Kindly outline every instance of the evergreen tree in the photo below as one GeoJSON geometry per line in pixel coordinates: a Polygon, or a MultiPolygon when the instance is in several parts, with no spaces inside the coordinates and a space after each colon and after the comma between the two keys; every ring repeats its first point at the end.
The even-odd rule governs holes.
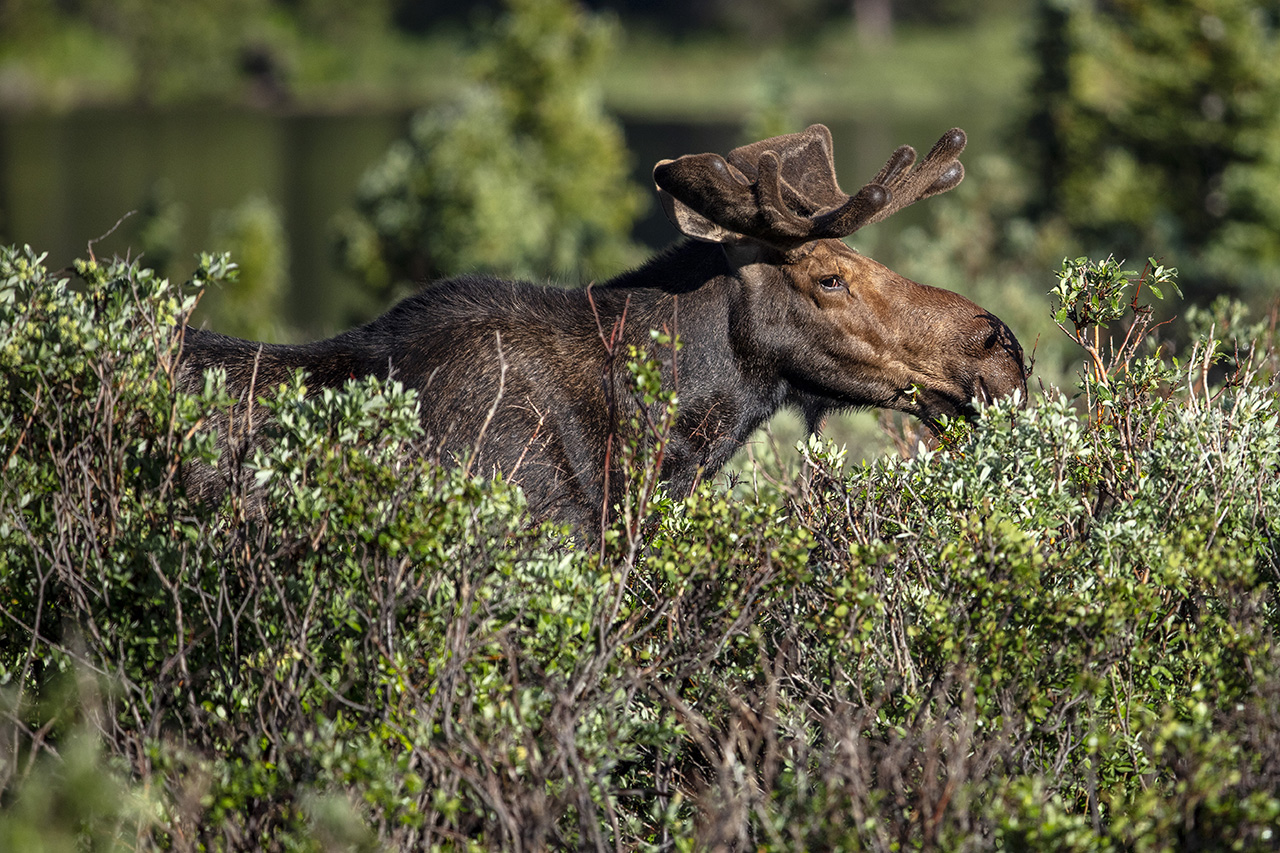
{"type": "Polygon", "coordinates": [[[1042,67],[1033,92],[1037,108],[1028,132],[1039,164],[1040,212],[1060,217],[1090,245],[1138,259],[1151,255],[1178,258],[1185,286],[1193,296],[1206,297],[1221,289],[1259,298],[1272,294],[1280,284],[1280,64],[1279,4],[1274,0],[1171,0],[1159,4],[1134,0],[1042,0],[1036,52],[1042,67]]]}
{"type": "Polygon", "coordinates": [[[400,283],[477,270],[506,276],[587,279],[607,276],[636,260],[628,233],[645,196],[629,180],[625,146],[619,126],[604,114],[595,78],[612,40],[612,27],[566,0],[507,0],[507,11],[476,58],[475,83],[453,103],[429,110],[415,120],[408,138],[397,142],[364,177],[355,210],[339,224],[339,248],[343,264],[376,292],[400,283]]]}

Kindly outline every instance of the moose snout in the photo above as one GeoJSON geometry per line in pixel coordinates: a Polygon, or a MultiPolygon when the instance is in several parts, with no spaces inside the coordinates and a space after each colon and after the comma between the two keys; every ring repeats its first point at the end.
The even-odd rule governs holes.
{"type": "Polygon", "coordinates": [[[1018,392],[1025,405],[1026,397],[1026,372],[1022,348],[1010,329],[994,315],[987,313],[979,318],[986,327],[983,348],[984,352],[979,361],[979,367],[971,389],[971,398],[984,403],[990,403],[1018,392]]]}

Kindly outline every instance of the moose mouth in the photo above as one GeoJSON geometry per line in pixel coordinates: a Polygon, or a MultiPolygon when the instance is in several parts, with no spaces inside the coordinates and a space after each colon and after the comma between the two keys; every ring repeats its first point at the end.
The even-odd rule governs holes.
{"type": "MultiPolygon", "coordinates": [[[[996,371],[994,376],[975,376],[968,395],[942,389],[930,389],[917,386],[898,393],[898,398],[887,406],[914,416],[924,424],[936,438],[944,431],[943,418],[963,418],[971,421],[978,416],[979,410],[1003,398],[1019,394],[1019,406],[1026,406],[1026,372],[1019,357],[1016,363],[1016,370],[1005,369],[996,371]]],[[[1003,367],[1010,368],[1015,366],[1011,364],[1003,367]]]]}
{"type": "Polygon", "coordinates": [[[945,431],[943,419],[954,418],[962,418],[969,420],[976,418],[978,411],[971,400],[964,399],[958,395],[937,391],[915,388],[899,393],[902,404],[887,406],[913,416],[923,424],[935,438],[939,436],[945,431]]]}

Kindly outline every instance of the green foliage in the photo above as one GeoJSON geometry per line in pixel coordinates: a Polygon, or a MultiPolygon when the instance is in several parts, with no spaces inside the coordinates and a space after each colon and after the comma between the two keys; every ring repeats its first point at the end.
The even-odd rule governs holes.
{"type": "Polygon", "coordinates": [[[773,485],[704,484],[683,501],[664,493],[659,478],[665,436],[679,404],[657,368],[680,344],[658,331],[650,349],[625,352],[638,405],[619,520],[593,547],[527,517],[517,488],[433,464],[418,427],[416,395],[396,384],[362,380],[312,393],[301,376],[263,395],[244,420],[249,430],[219,447],[207,429],[231,407],[217,371],[196,395],[176,390],[174,360],[192,291],[217,286],[236,269],[226,256],[205,256],[190,287],[177,288],[136,264],[79,262],[75,286],[50,274],[31,250],[0,251],[0,716],[0,843],[30,849],[481,849],[730,847],[760,849],[1272,849],[1280,806],[1280,651],[1275,647],[1280,451],[1273,340],[1225,303],[1193,319],[1207,331],[1232,323],[1232,346],[1207,336],[1178,361],[1151,346],[1146,294],[1174,284],[1172,270],[1152,265],[1139,277],[1112,261],[1065,261],[1052,310],[1083,362],[1079,402],[1052,393],[1024,408],[1004,401],[909,457],[848,466],[843,450],[817,437],[804,442],[805,476],[773,485]],[[203,503],[184,493],[184,473],[223,455],[235,462],[225,494],[203,503]]]}
{"type": "Polygon", "coordinates": [[[313,31],[329,40],[350,45],[353,38],[357,40],[371,36],[384,34],[392,16],[393,3],[389,0],[301,0],[297,5],[299,19],[304,29],[313,31]]]}
{"type": "Polygon", "coordinates": [[[175,199],[171,184],[164,180],[158,180],[149,187],[137,212],[137,250],[146,265],[162,275],[173,265],[179,254],[186,212],[184,205],[175,199]]]}
{"type": "Polygon", "coordinates": [[[1165,268],[1151,258],[1138,280],[1134,271],[1126,271],[1110,256],[1099,264],[1084,258],[1064,260],[1058,284],[1050,293],[1057,303],[1052,313],[1054,322],[1088,357],[1087,370],[1082,382],[1087,407],[1092,408],[1095,399],[1099,408],[1099,421],[1104,420],[1100,409],[1109,407],[1113,415],[1118,409],[1116,394],[1129,394],[1123,410],[1155,411],[1163,407],[1163,401],[1149,399],[1162,383],[1172,379],[1174,372],[1157,356],[1136,357],[1152,327],[1152,308],[1138,303],[1144,288],[1158,299],[1163,299],[1162,288],[1171,288],[1180,295],[1175,279],[1177,271],[1165,268]],[[1111,325],[1117,323],[1131,310],[1134,319],[1117,347],[1109,333],[1111,325]]]}
{"type": "MultiPolygon", "coordinates": [[[[22,768],[23,779],[20,791],[0,814],[0,849],[30,853],[72,853],[87,849],[114,853],[137,849],[134,842],[160,825],[156,803],[120,772],[112,759],[102,756],[100,740],[90,733],[89,725],[82,725],[59,738],[57,758],[50,754],[38,755],[31,766],[22,768]]],[[[19,771],[20,757],[11,751],[0,756],[0,778],[10,779],[19,771]]],[[[7,745],[21,744],[22,737],[10,726],[4,727],[7,745]]],[[[68,702],[83,701],[86,697],[66,696],[68,702]]]]}
{"type": "Polygon", "coordinates": [[[627,235],[643,198],[627,179],[628,165],[619,127],[602,113],[597,77],[612,37],[610,26],[564,0],[513,0],[475,60],[475,80],[463,96],[446,106],[430,109],[415,120],[409,137],[399,142],[365,175],[355,211],[340,224],[340,253],[345,266],[376,291],[415,280],[473,271],[509,276],[591,278],[612,275],[636,259],[627,235]]]}
{"type": "Polygon", "coordinates": [[[212,241],[217,248],[238,258],[237,275],[202,298],[202,306],[211,326],[226,334],[257,340],[277,338],[274,318],[280,317],[282,302],[289,277],[288,260],[288,241],[278,208],[265,198],[260,196],[247,199],[233,209],[220,212],[214,219],[212,241]]]}
{"type": "Polygon", "coordinates": [[[1101,246],[1130,255],[1179,258],[1189,292],[1202,298],[1224,289],[1256,298],[1268,293],[1280,274],[1280,211],[1270,190],[1280,178],[1280,7],[1269,0],[1222,0],[1162,3],[1045,0],[1041,3],[1040,76],[1034,94],[1033,147],[1041,165],[1042,209],[1059,217],[1091,247],[1101,246]]]}
{"type": "Polygon", "coordinates": [[[193,0],[180,4],[167,3],[162,0],[90,0],[85,5],[88,18],[99,28],[122,42],[132,61],[136,91],[142,99],[168,101],[178,96],[199,97],[219,93],[233,87],[239,75],[240,51],[250,37],[246,26],[264,19],[268,8],[267,0],[193,0]]]}

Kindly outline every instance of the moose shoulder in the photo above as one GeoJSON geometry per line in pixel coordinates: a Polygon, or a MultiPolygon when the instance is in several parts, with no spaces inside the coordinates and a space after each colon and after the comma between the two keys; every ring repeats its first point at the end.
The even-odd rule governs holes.
{"type": "MultiPolygon", "coordinates": [[[[300,367],[313,388],[336,387],[357,376],[394,377],[419,392],[423,430],[446,461],[471,453],[472,471],[501,472],[522,486],[536,515],[561,517],[587,530],[596,529],[619,497],[618,442],[643,404],[633,395],[625,355],[631,345],[651,353],[663,363],[663,381],[679,395],[676,423],[663,457],[663,474],[677,495],[720,468],[761,424],[783,406],[799,408],[814,429],[831,409],[881,407],[907,412],[932,425],[938,416],[972,414],[972,400],[992,399],[1025,388],[1022,352],[1010,330],[996,317],[958,294],[914,283],[849,248],[839,239],[920,199],[953,188],[962,178],[963,131],[948,131],[920,164],[910,146],[900,147],[877,176],[851,197],[841,191],[835,179],[830,132],[818,124],[801,133],[772,138],[721,155],[691,155],[658,164],[653,175],[671,221],[689,238],[627,274],[585,289],[566,290],[480,277],[466,277],[430,284],[371,323],[321,342],[297,346],[262,345],[192,328],[185,331],[181,381],[193,387],[208,367],[225,367],[231,392],[243,398],[282,381],[300,367]],[[653,343],[651,329],[665,329],[683,342],[677,355],[653,343]]],[[[204,471],[205,486],[220,475],[204,471]]]]}

